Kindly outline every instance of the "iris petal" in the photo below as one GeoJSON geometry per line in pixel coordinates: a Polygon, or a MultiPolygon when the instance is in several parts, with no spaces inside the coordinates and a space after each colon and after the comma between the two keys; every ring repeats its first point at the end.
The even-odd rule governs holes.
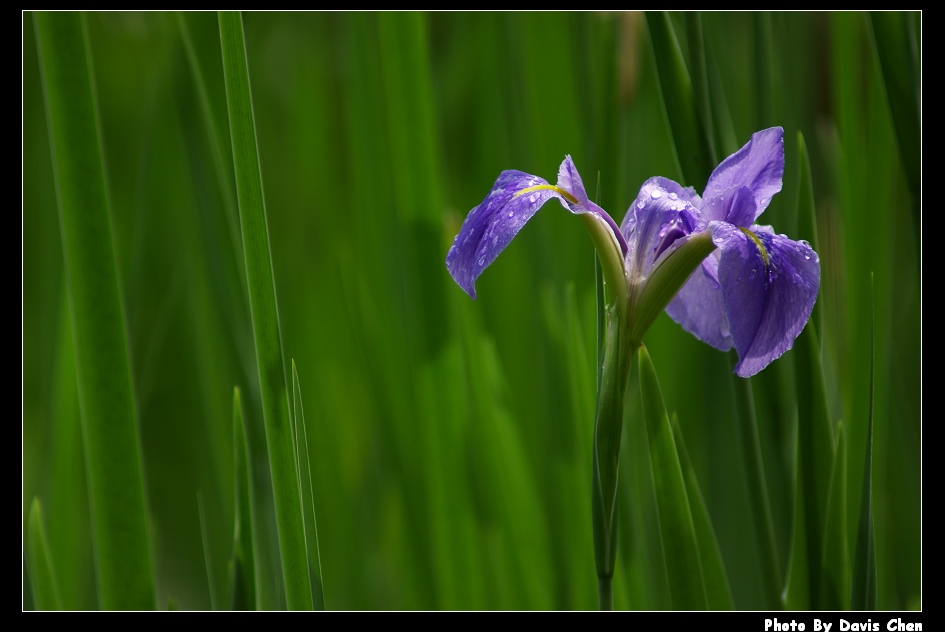
{"type": "Polygon", "coordinates": [[[690,278],[666,309],[667,314],[687,331],[708,344],[722,351],[730,350],[733,344],[722,294],[716,277],[718,262],[718,250],[709,256],[693,273],[690,278]]]}
{"type": "Polygon", "coordinates": [[[674,181],[659,176],[648,180],[643,184],[637,198],[628,211],[621,228],[629,249],[628,258],[633,281],[638,283],[647,277],[657,259],[677,244],[679,240],[689,234],[698,222],[698,214],[690,200],[701,201],[692,189],[684,188],[674,181]]]}
{"type": "Polygon", "coordinates": [[[469,212],[446,257],[446,267],[457,284],[472,298],[476,297],[475,282],[484,269],[490,265],[532,216],[550,199],[557,198],[566,209],[571,210],[563,196],[551,189],[537,190],[521,195],[515,194],[527,188],[548,184],[546,180],[517,170],[506,170],[501,173],[484,201],[469,212]]]}
{"type": "Polygon", "coordinates": [[[753,226],[750,234],[730,224],[718,222],[709,225],[721,253],[718,275],[734,345],[740,358],[734,372],[743,378],[754,375],[789,349],[808,321],[818,292],[820,276],[819,258],[806,242],[793,241],[782,235],[773,235],[767,227],[753,226]]]}
{"type": "Polygon", "coordinates": [[[515,170],[503,171],[482,203],[469,212],[446,257],[446,267],[457,284],[472,298],[476,297],[475,282],[485,268],[489,266],[511,241],[524,225],[545,203],[554,198],[567,210],[574,214],[592,216],[604,230],[600,234],[610,248],[609,234],[618,250],[613,250],[618,261],[616,274],[621,276],[622,262],[627,250],[627,246],[615,222],[603,209],[589,201],[580,176],[570,156],[566,156],[559,170],[558,184],[554,187],[542,178],[515,170]]]}
{"type": "MultiPolygon", "coordinates": [[[[718,197],[726,190],[748,187],[754,196],[757,206],[753,220],[759,216],[767,207],[772,197],[781,190],[784,167],[783,131],[780,126],[753,133],[751,140],[738,151],[727,158],[712,172],[702,196],[706,200],[718,197]]],[[[724,216],[705,217],[706,221],[722,220],[748,227],[749,223],[739,224],[724,216]]]]}

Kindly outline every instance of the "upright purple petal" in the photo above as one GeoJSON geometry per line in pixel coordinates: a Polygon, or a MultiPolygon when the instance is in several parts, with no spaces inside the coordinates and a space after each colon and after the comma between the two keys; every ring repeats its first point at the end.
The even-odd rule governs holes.
{"type": "Polygon", "coordinates": [[[717,272],[734,345],[740,357],[734,371],[743,378],[754,375],[789,349],[809,319],[819,288],[820,272],[818,256],[806,242],[793,241],[782,235],[774,235],[768,227],[752,226],[751,235],[731,224],[716,222],[709,226],[721,253],[717,272]]]}
{"type": "Polygon", "coordinates": [[[719,216],[718,212],[730,210],[723,207],[714,207],[707,204],[708,200],[719,197],[726,190],[747,187],[751,190],[757,205],[752,221],[765,210],[773,196],[781,190],[784,165],[783,129],[779,126],[753,133],[751,140],[738,151],[727,158],[715,169],[710,177],[703,195],[704,202],[703,209],[707,214],[705,218],[706,222],[715,220],[724,221],[746,227],[751,224],[740,224],[727,216],[719,216]]]}
{"type": "Polygon", "coordinates": [[[621,228],[629,249],[628,256],[631,272],[637,282],[647,277],[655,261],[664,253],[669,251],[679,240],[692,232],[698,220],[698,213],[689,200],[700,200],[692,189],[686,189],[673,181],[656,176],[646,181],[641,188],[637,198],[628,211],[621,228]]]}
{"type": "MultiPolygon", "coordinates": [[[[702,204],[702,199],[692,187],[683,187],[675,181],[662,177],[653,177],[646,181],[642,187],[635,204],[629,208],[620,227],[623,236],[628,240],[633,232],[637,219],[637,204],[640,200],[644,188],[660,187],[667,192],[675,195],[674,201],[680,200],[692,207],[693,211],[700,208],[702,204]]],[[[697,218],[697,214],[693,213],[693,219],[697,218]]],[[[695,225],[690,230],[696,230],[695,225]]],[[[667,195],[667,200],[671,199],[667,195]]]]}
{"type": "Polygon", "coordinates": [[[517,170],[506,170],[501,173],[490,192],[482,203],[469,212],[446,257],[446,267],[455,281],[472,299],[476,298],[475,281],[484,269],[490,265],[530,218],[550,199],[557,198],[565,209],[574,212],[563,196],[556,192],[548,189],[533,191],[520,195],[515,194],[531,187],[549,184],[543,179],[517,170]]]}
{"type": "Polygon", "coordinates": [[[588,198],[582,179],[570,155],[566,156],[559,168],[557,186],[567,191],[577,200],[579,209],[571,208],[572,212],[587,212],[596,216],[608,226],[619,246],[624,257],[627,253],[627,245],[616,223],[608,213],[588,198]]]}
{"type": "Polygon", "coordinates": [[[570,155],[567,155],[559,168],[557,186],[571,193],[578,201],[579,205],[585,209],[590,209],[590,204],[580,175],[576,168],[570,155]]]}
{"type": "Polygon", "coordinates": [[[705,225],[712,221],[723,221],[741,227],[750,227],[758,214],[758,205],[752,190],[746,186],[728,188],[711,197],[707,196],[703,198],[703,204],[701,218],[705,225]]]}

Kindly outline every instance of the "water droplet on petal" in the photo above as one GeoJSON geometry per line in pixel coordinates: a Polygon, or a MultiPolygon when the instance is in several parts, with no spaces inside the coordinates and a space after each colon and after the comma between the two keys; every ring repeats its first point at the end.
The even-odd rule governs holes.
{"type": "Polygon", "coordinates": [[[763,199],[759,200],[759,204],[760,206],[764,206],[768,204],[770,200],[769,198],[761,198],[763,199]]]}
{"type": "Polygon", "coordinates": [[[658,199],[662,197],[662,190],[660,189],[654,189],[651,193],[651,197],[654,199],[658,199]]]}
{"type": "Polygon", "coordinates": [[[508,216],[510,218],[512,218],[514,216],[514,212],[513,211],[509,211],[508,216]]]}
{"type": "Polygon", "coordinates": [[[668,194],[669,199],[673,200],[677,200],[678,198],[677,194],[674,192],[672,192],[668,194]]]}
{"type": "Polygon", "coordinates": [[[641,200],[638,201],[637,206],[639,209],[643,209],[645,205],[645,201],[641,199],[641,200]]]}
{"type": "Polygon", "coordinates": [[[478,261],[478,265],[481,266],[485,265],[484,264],[484,257],[480,257],[478,261]]]}
{"type": "Polygon", "coordinates": [[[537,196],[536,194],[532,194],[529,198],[529,200],[531,203],[535,203],[537,198],[537,196]]]}

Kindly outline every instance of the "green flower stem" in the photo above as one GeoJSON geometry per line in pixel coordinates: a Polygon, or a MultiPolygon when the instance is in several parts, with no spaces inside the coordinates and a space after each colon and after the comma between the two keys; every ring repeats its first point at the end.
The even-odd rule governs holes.
{"type": "Polygon", "coordinates": [[[634,356],[645,332],[697,267],[715,248],[709,232],[695,234],[652,271],[650,277],[637,284],[628,285],[622,276],[616,280],[618,266],[622,272],[623,261],[615,244],[596,220],[590,219],[585,222],[597,248],[605,283],[611,289],[605,293],[608,297],[598,305],[604,312],[604,342],[598,382],[598,396],[594,439],[592,508],[596,565],[599,584],[599,605],[602,610],[612,609],[612,582],[617,539],[616,492],[625,392],[634,356]]]}
{"type": "Polygon", "coordinates": [[[606,336],[595,423],[593,458],[592,506],[595,558],[599,587],[599,605],[601,610],[612,610],[612,581],[615,560],[617,539],[616,491],[625,393],[634,354],[638,344],[631,344],[623,330],[626,320],[619,317],[614,306],[609,306],[606,312],[606,336]]]}

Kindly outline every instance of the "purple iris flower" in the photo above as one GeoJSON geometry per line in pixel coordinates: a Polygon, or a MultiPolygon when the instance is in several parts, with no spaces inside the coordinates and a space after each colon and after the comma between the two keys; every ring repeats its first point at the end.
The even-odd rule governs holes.
{"type": "MultiPolygon", "coordinates": [[[[561,164],[556,185],[520,171],[503,171],[482,203],[470,211],[447,256],[446,267],[462,289],[475,299],[475,280],[546,201],[555,198],[566,210],[582,216],[593,237],[604,267],[605,280],[625,286],[610,289],[624,318],[641,320],[647,328],[652,321],[652,296],[663,296],[652,284],[666,283],[674,289],[682,284],[678,293],[660,299],[670,317],[701,340],[723,351],[735,347],[740,358],[734,372],[743,377],[754,375],[790,348],[809,318],[819,289],[819,257],[807,243],[776,234],[771,227],[754,224],[781,188],[784,167],[783,128],[775,127],[755,133],[746,145],[723,161],[712,174],[701,198],[694,189],[657,176],[645,182],[619,228],[605,211],[589,200],[570,155],[561,164]],[[679,274],[669,263],[688,243],[710,237],[715,248],[705,259],[682,271],[688,280],[668,281],[657,274],[662,266],[679,274]],[[620,261],[608,271],[607,261],[620,261]]],[[[634,339],[642,338],[644,330],[629,328],[634,339]]]]}

